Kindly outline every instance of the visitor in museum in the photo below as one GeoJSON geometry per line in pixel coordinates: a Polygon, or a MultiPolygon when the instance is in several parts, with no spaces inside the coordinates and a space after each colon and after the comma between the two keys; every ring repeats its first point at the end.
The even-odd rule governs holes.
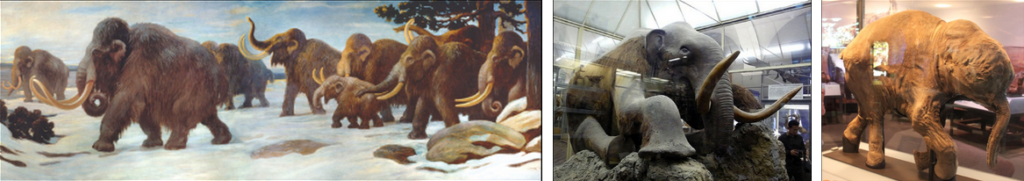
{"type": "Polygon", "coordinates": [[[782,142],[787,154],[786,157],[786,165],[787,173],[791,181],[792,180],[804,180],[804,164],[802,159],[805,152],[805,145],[802,137],[799,133],[800,128],[801,129],[799,120],[792,120],[787,123],[787,133],[779,136],[779,140],[782,142]]]}

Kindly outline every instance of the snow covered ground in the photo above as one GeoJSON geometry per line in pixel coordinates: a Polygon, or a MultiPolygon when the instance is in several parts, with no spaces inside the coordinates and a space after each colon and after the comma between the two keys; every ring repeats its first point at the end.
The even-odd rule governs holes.
{"type": "MultiPolygon", "coordinates": [[[[123,132],[114,152],[108,153],[96,151],[90,147],[99,135],[100,118],[87,116],[81,108],[67,111],[58,109],[39,103],[24,103],[20,97],[4,97],[10,110],[22,105],[30,110],[40,109],[44,115],[57,114],[49,120],[55,123],[54,132],[62,137],[54,138],[53,144],[45,145],[26,140],[14,140],[6,128],[0,129],[0,145],[22,152],[17,154],[3,153],[3,158],[25,162],[28,167],[17,167],[7,162],[0,163],[0,178],[5,180],[16,179],[252,179],[489,179],[524,179],[537,180],[541,178],[540,163],[541,153],[498,154],[479,160],[471,160],[463,164],[448,164],[441,162],[432,162],[425,159],[427,140],[410,140],[405,137],[411,129],[411,124],[389,123],[384,127],[365,130],[343,128],[331,129],[330,114],[338,103],[333,101],[325,106],[329,113],[325,115],[311,115],[306,98],[301,95],[295,101],[295,116],[278,117],[281,110],[285,81],[278,80],[268,86],[267,94],[271,107],[219,111],[220,117],[229,127],[234,139],[227,145],[211,145],[211,132],[202,125],[191,131],[186,149],[170,151],[159,148],[142,148],[141,144],[146,137],[136,123],[123,132]],[[252,159],[249,154],[265,146],[292,140],[308,139],[328,145],[309,155],[294,153],[280,157],[252,159]],[[373,157],[373,151],[386,144],[396,144],[414,148],[417,154],[408,158],[415,163],[402,165],[388,159],[373,157]],[[71,153],[86,152],[69,157],[47,157],[37,152],[58,153],[71,153]]],[[[434,121],[427,126],[427,133],[431,135],[444,127],[444,122],[434,121]]],[[[77,89],[69,87],[66,91],[68,97],[73,97],[77,89]]],[[[394,111],[397,119],[405,109],[400,107],[394,111]]],[[[241,105],[243,96],[235,96],[235,104],[241,105]]],[[[167,140],[169,133],[165,130],[162,139],[167,140]]],[[[468,117],[462,115],[462,121],[467,121],[468,117]]],[[[342,120],[345,127],[349,122],[342,120]]]]}

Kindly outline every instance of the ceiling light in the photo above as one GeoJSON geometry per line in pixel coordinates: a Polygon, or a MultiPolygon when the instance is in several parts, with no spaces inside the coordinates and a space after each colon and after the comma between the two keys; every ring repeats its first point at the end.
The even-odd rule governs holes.
{"type": "Polygon", "coordinates": [[[947,4],[936,4],[935,6],[940,8],[944,8],[951,7],[951,5],[947,4]]]}
{"type": "Polygon", "coordinates": [[[836,21],[837,22],[841,20],[841,18],[831,18],[832,21],[836,21]]]}

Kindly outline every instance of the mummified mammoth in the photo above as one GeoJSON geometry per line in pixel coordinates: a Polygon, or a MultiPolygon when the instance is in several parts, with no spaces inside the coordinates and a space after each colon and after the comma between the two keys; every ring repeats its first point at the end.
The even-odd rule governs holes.
{"type": "Polygon", "coordinates": [[[940,113],[944,104],[963,98],[972,100],[995,113],[996,118],[987,146],[987,160],[990,167],[995,165],[1002,138],[1005,134],[1009,118],[1008,100],[1005,91],[1013,77],[1012,67],[1007,54],[1001,47],[1000,43],[990,37],[972,22],[964,20],[946,22],[925,12],[913,10],[908,10],[886,17],[867,25],[841,54],[847,71],[846,76],[847,84],[859,104],[858,116],[850,123],[844,133],[844,151],[856,153],[865,125],[870,132],[869,151],[866,164],[870,167],[884,167],[883,113],[889,110],[895,110],[911,119],[915,131],[922,135],[930,152],[934,152],[936,160],[931,160],[929,152],[915,152],[918,169],[927,169],[932,161],[936,162],[934,174],[942,179],[952,179],[956,174],[956,145],[940,124],[940,113]],[[889,64],[876,68],[889,73],[888,77],[873,77],[873,44],[885,42],[890,47],[900,47],[889,51],[889,64]],[[879,87],[873,84],[876,79],[882,83],[879,87]]]}

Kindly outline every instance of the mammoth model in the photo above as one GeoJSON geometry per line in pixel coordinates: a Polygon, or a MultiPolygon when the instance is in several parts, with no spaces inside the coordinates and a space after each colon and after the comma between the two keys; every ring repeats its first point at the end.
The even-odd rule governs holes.
{"type": "Polygon", "coordinates": [[[873,168],[885,167],[883,141],[883,114],[890,109],[910,118],[914,130],[924,137],[929,152],[915,152],[916,163],[919,170],[929,168],[931,161],[935,163],[933,174],[942,179],[952,179],[957,173],[956,145],[947,133],[943,131],[940,112],[945,104],[960,99],[970,99],[995,113],[996,120],[987,144],[987,160],[990,167],[996,165],[996,155],[1006,131],[1009,115],[1008,99],[1005,91],[1013,77],[1011,64],[1007,54],[1001,47],[1000,43],[990,37],[975,24],[965,20],[946,22],[930,14],[920,11],[908,10],[886,17],[867,25],[840,55],[845,63],[847,84],[857,100],[860,111],[844,132],[844,152],[857,152],[863,131],[867,128],[870,139],[866,165],[873,168]],[[872,54],[873,44],[883,42],[892,48],[888,55],[889,64],[873,68],[874,60],[872,54]],[[889,76],[873,77],[873,69],[885,71],[889,76]],[[932,152],[935,160],[930,158],[932,152]]]}
{"type": "Polygon", "coordinates": [[[45,82],[57,99],[62,100],[66,99],[64,91],[67,86],[67,82],[69,74],[69,70],[62,60],[54,56],[45,50],[33,50],[26,46],[20,46],[15,51],[12,71],[11,76],[12,81],[17,81],[16,85],[9,82],[3,89],[9,89],[7,95],[9,95],[17,89],[22,88],[25,102],[32,102],[33,97],[28,86],[22,86],[23,83],[29,81],[30,78],[34,77],[45,82]]]}
{"type": "MultiPolygon", "coordinates": [[[[350,36],[347,41],[344,50],[341,51],[341,59],[337,64],[337,75],[345,77],[351,76],[364,81],[374,84],[381,83],[399,59],[401,54],[407,49],[406,45],[394,40],[388,39],[380,39],[372,42],[366,34],[357,33],[350,36]]],[[[386,122],[391,122],[395,120],[389,105],[402,104],[408,104],[408,100],[404,97],[397,97],[386,101],[388,104],[381,104],[380,113],[382,119],[386,122]]],[[[411,122],[413,110],[408,108],[399,122],[411,122]]],[[[314,81],[321,82],[324,80],[322,70],[319,75],[320,79],[314,79],[314,81]]]]}
{"type": "Polygon", "coordinates": [[[326,96],[325,103],[332,99],[336,99],[339,104],[334,113],[331,128],[340,128],[342,125],[340,119],[347,118],[350,124],[348,128],[369,129],[371,119],[374,127],[380,127],[384,126],[382,121],[377,114],[384,104],[384,100],[378,100],[375,95],[367,94],[356,96],[357,91],[372,87],[374,84],[352,77],[343,77],[336,74],[325,79],[321,85],[314,93],[314,100],[316,105],[321,107],[320,100],[326,96]],[[363,121],[360,123],[355,122],[357,117],[363,121]]]}
{"type": "Polygon", "coordinates": [[[304,33],[296,28],[292,28],[282,33],[279,33],[264,41],[257,40],[254,36],[255,25],[251,18],[247,18],[251,26],[248,36],[248,40],[254,48],[263,52],[258,55],[252,55],[244,46],[245,35],[239,39],[239,50],[247,59],[258,60],[272,55],[271,65],[284,65],[286,73],[287,82],[281,116],[287,116],[294,115],[294,105],[296,97],[300,92],[306,95],[310,108],[314,114],[325,114],[326,112],[323,108],[314,106],[313,93],[320,85],[313,77],[306,74],[318,69],[328,72],[320,72],[328,74],[335,74],[337,63],[342,57],[341,52],[319,39],[307,39],[304,33]]]}
{"type": "MultiPolygon", "coordinates": [[[[218,44],[212,41],[208,41],[201,44],[214,54],[219,64],[224,67],[225,71],[229,80],[229,92],[232,97],[237,94],[243,94],[245,97],[244,103],[238,108],[247,108],[252,107],[252,99],[257,97],[260,101],[260,107],[268,107],[269,103],[264,94],[268,83],[273,81],[273,74],[262,61],[257,60],[251,61],[245,59],[238,50],[237,46],[233,44],[225,43],[218,44]]],[[[235,108],[233,101],[229,98],[226,103],[226,109],[230,110],[235,108]]]]}
{"type": "Polygon", "coordinates": [[[458,112],[468,113],[471,118],[478,115],[479,109],[464,109],[458,110],[455,106],[455,98],[471,96],[476,86],[475,75],[483,64],[485,54],[474,50],[470,47],[462,43],[456,42],[445,43],[440,47],[433,36],[420,36],[413,39],[407,31],[406,38],[410,43],[409,47],[401,56],[401,60],[396,64],[383,82],[358,92],[356,96],[361,96],[365,93],[376,93],[387,92],[380,95],[378,99],[385,100],[393,97],[404,90],[408,99],[416,104],[411,104],[406,108],[415,110],[412,121],[413,129],[407,136],[411,139],[424,139],[428,137],[425,131],[429,116],[435,112],[441,115],[447,128],[459,123],[458,112]]]}
{"type": "Polygon", "coordinates": [[[714,39],[696,31],[687,23],[677,22],[660,29],[639,31],[637,35],[628,37],[618,46],[578,72],[572,82],[590,81],[593,85],[581,85],[594,87],[606,91],[597,91],[582,89],[570,89],[567,93],[566,106],[576,108],[595,110],[602,113],[594,119],[585,118],[590,115],[574,115],[568,119],[572,128],[579,128],[573,131],[572,144],[575,149],[588,149],[597,152],[606,162],[615,163],[624,153],[638,148],[639,156],[645,158],[678,158],[707,153],[729,145],[734,120],[745,123],[760,121],[774,113],[801,89],[795,89],[766,109],[756,113],[748,113],[735,107],[731,82],[728,76],[723,76],[740,52],[735,52],[726,57],[722,49],[714,39]],[[648,97],[641,82],[635,81],[624,91],[614,90],[616,68],[636,72],[645,77],[652,76],[668,80],[672,92],[666,93],[677,97],[660,95],[648,97]],[[693,128],[704,130],[688,135],[684,134],[679,117],[693,128]]]}
{"type": "Polygon", "coordinates": [[[485,115],[489,118],[497,117],[502,111],[504,105],[513,100],[525,97],[527,84],[526,79],[527,70],[523,62],[528,53],[525,51],[526,45],[521,36],[512,31],[505,31],[497,34],[493,41],[494,47],[489,52],[485,61],[479,71],[477,83],[478,89],[478,93],[473,96],[456,100],[456,102],[465,102],[455,106],[460,108],[474,106],[482,102],[482,108],[485,115]]]}
{"type": "Polygon", "coordinates": [[[210,129],[214,137],[211,144],[226,144],[231,140],[232,136],[227,127],[217,116],[216,106],[229,98],[227,88],[227,78],[213,55],[196,41],[175,35],[171,30],[159,25],[147,23],[139,23],[129,27],[126,22],[118,18],[107,18],[100,22],[94,30],[92,40],[86,50],[86,54],[80,63],[85,79],[79,79],[78,85],[85,85],[75,97],[62,101],[53,100],[46,88],[39,80],[31,80],[36,85],[42,87],[42,95],[31,85],[32,91],[42,101],[63,109],[74,109],[80,105],[89,116],[103,116],[100,128],[100,136],[92,147],[97,150],[107,152],[114,150],[114,142],[118,140],[122,131],[133,122],[138,122],[147,137],[142,146],[151,147],[163,145],[161,137],[161,126],[167,127],[172,132],[164,148],[170,150],[185,148],[189,131],[201,123],[210,129]]]}

